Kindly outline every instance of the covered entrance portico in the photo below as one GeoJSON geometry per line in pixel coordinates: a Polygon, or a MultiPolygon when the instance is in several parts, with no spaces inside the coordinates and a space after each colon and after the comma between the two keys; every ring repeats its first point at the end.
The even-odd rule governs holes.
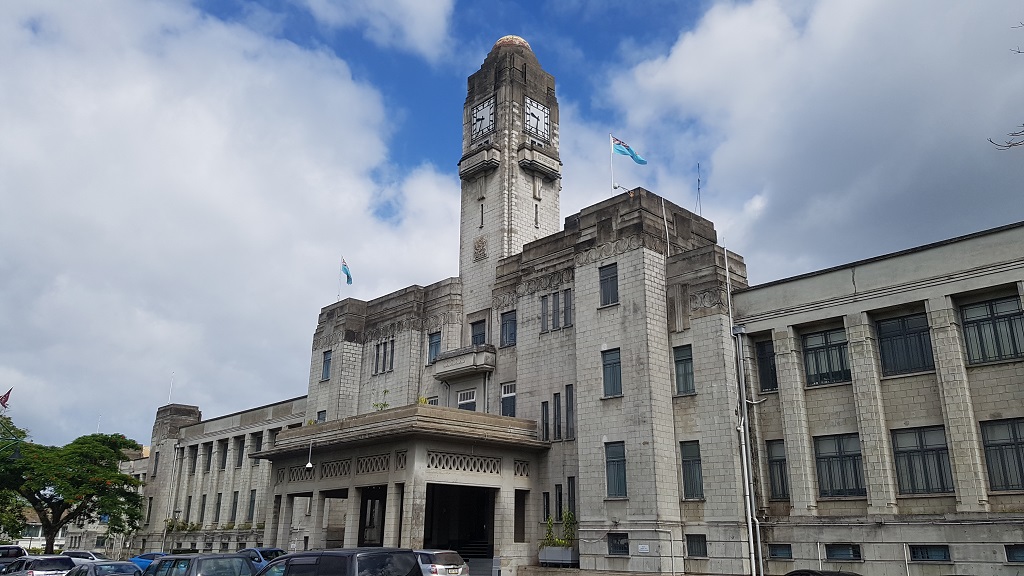
{"type": "Polygon", "coordinates": [[[527,513],[525,495],[534,489],[530,472],[537,452],[548,449],[548,443],[538,440],[535,421],[426,405],[412,405],[281,432],[274,446],[252,456],[273,460],[272,492],[275,498],[263,542],[288,550],[298,540],[310,548],[376,546],[455,549],[468,558],[520,558],[525,564],[535,552],[531,544],[534,531],[525,527],[538,524],[539,519],[527,513]],[[310,497],[304,514],[296,512],[296,499],[310,497]],[[302,540],[296,538],[295,531],[303,532],[302,540]]]}

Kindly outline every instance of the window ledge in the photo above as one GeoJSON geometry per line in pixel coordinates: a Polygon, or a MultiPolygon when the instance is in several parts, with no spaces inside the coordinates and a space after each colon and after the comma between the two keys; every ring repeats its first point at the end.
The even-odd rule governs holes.
{"type": "Polygon", "coordinates": [[[330,380],[330,378],[326,378],[326,379],[323,378],[319,380],[320,383],[329,382],[330,380]]]}
{"type": "Polygon", "coordinates": [[[770,390],[758,390],[758,394],[763,395],[778,394],[779,392],[778,388],[770,390]]]}
{"type": "Polygon", "coordinates": [[[599,399],[603,401],[606,400],[610,400],[623,398],[625,396],[622,394],[616,394],[618,395],[603,396],[599,399]]]}
{"type": "Polygon", "coordinates": [[[624,496],[626,497],[607,497],[603,500],[607,502],[612,501],[627,501],[629,500],[628,496],[624,496]]]}
{"type": "Polygon", "coordinates": [[[509,343],[507,344],[503,344],[499,346],[499,349],[511,348],[516,346],[516,343],[509,343]]]}
{"type": "Polygon", "coordinates": [[[868,496],[864,495],[838,496],[822,496],[818,495],[818,500],[825,501],[845,501],[866,500],[868,496]]]}
{"type": "Polygon", "coordinates": [[[823,559],[829,562],[833,562],[851,564],[860,564],[864,563],[864,559],[843,559],[829,558],[825,557],[827,558],[823,559]]]}
{"type": "Polygon", "coordinates": [[[1016,358],[1012,358],[999,360],[995,360],[972,363],[969,360],[964,366],[969,369],[973,368],[1020,362],[1024,362],[1024,357],[1020,357],[1016,358]]]}
{"type": "Polygon", "coordinates": [[[910,564],[933,565],[952,565],[955,563],[951,560],[918,560],[910,559],[909,562],[910,564]]]}
{"type": "Polygon", "coordinates": [[[675,393],[672,398],[694,397],[698,396],[697,395],[697,392],[693,391],[695,392],[675,393]]]}
{"type": "Polygon", "coordinates": [[[681,502],[702,503],[706,502],[706,498],[703,497],[699,498],[690,498],[684,497],[680,499],[681,502]]]}
{"type": "Polygon", "coordinates": [[[852,385],[852,380],[847,381],[822,384],[816,384],[812,385],[808,384],[805,384],[804,389],[806,390],[828,388],[842,386],[848,386],[852,385]]]}
{"type": "Polygon", "coordinates": [[[955,491],[950,491],[946,492],[939,492],[917,493],[899,493],[896,495],[897,499],[931,498],[941,498],[945,497],[947,498],[955,496],[955,491]]]}
{"type": "Polygon", "coordinates": [[[936,370],[934,368],[929,370],[924,370],[895,374],[887,375],[883,375],[880,377],[880,381],[893,380],[906,377],[910,377],[923,375],[928,374],[935,374],[936,370]]]}
{"type": "Polygon", "coordinates": [[[612,308],[617,307],[621,304],[619,303],[621,302],[617,301],[616,302],[603,305],[597,307],[599,308],[596,309],[600,310],[612,308]]]}

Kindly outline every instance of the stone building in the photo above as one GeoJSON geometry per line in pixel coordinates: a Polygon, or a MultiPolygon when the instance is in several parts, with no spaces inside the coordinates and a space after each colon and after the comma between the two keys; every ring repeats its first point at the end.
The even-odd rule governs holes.
{"type": "Polygon", "coordinates": [[[714,224],[640,187],[583,209],[560,222],[559,115],[553,80],[521,37],[500,38],[470,81],[464,106],[459,276],[363,301],[349,298],[322,308],[312,340],[308,395],[206,421],[195,406],[171,405],[159,408],[152,441],[145,526],[136,539],[139,548],[225,550],[258,544],[293,549],[359,545],[452,548],[489,570],[492,563],[506,573],[529,572],[542,561],[537,550],[550,517],[557,533],[567,510],[578,520],[575,565],[598,571],[707,574],[782,573],[795,568],[824,566],[871,574],[1013,574],[1023,560],[1024,448],[1022,285],[1022,224],[760,286],[748,287],[743,259],[718,245],[714,224]]]}

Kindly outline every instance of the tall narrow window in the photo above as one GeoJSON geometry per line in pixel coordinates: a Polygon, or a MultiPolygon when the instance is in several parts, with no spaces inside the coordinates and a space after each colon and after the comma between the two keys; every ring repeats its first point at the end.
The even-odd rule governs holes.
{"type": "Polygon", "coordinates": [[[542,492],[542,508],[543,518],[545,521],[551,518],[551,509],[550,492],[542,492]]]}
{"type": "Polygon", "coordinates": [[[576,478],[570,475],[567,479],[567,487],[568,509],[574,516],[576,513],[576,478]]]}
{"type": "Polygon", "coordinates": [[[921,428],[892,431],[892,437],[899,489],[900,494],[912,494],[953,492],[954,488],[948,451],[943,426],[921,428]]]}
{"type": "Polygon", "coordinates": [[[1024,490],[1024,418],[981,422],[981,428],[990,488],[992,490],[1024,490]]]}
{"type": "Polygon", "coordinates": [[[229,440],[226,439],[218,441],[219,465],[219,470],[226,470],[227,466],[228,456],[228,441],[229,440]]]}
{"type": "Polygon", "coordinates": [[[778,391],[778,383],[774,348],[774,344],[772,340],[757,342],[755,346],[756,352],[759,384],[761,392],[778,391]]]}
{"type": "Polygon", "coordinates": [[[606,306],[619,302],[618,291],[618,285],[617,264],[611,264],[599,268],[600,306],[606,306]]]}
{"type": "Polygon", "coordinates": [[[192,496],[190,495],[186,497],[186,502],[184,514],[184,521],[186,524],[190,522],[192,503],[192,496]]]}
{"type": "Polygon", "coordinates": [[[501,333],[500,344],[502,347],[513,346],[516,344],[516,331],[517,327],[516,310],[502,313],[500,318],[501,324],[501,333]]]}
{"type": "Polygon", "coordinates": [[[484,227],[484,205],[482,202],[480,205],[480,222],[479,227],[482,228],[484,227]]]}
{"type": "Polygon", "coordinates": [[[516,415],[516,385],[513,381],[512,383],[506,383],[501,385],[501,415],[513,417],[516,415]]]}
{"type": "Polygon", "coordinates": [[[386,341],[379,344],[382,350],[382,362],[380,371],[383,372],[387,371],[388,361],[388,350],[387,341],[386,341]]]}
{"type": "Polygon", "coordinates": [[[204,444],[204,472],[210,472],[212,466],[213,448],[213,442],[208,443],[204,444]]]}
{"type": "Polygon", "coordinates": [[[554,439],[558,440],[562,439],[561,407],[561,400],[559,392],[558,393],[553,394],[553,423],[554,439]]]}
{"type": "Polygon", "coordinates": [[[551,294],[552,304],[552,314],[551,321],[552,329],[559,329],[561,320],[560,315],[560,295],[557,291],[551,294]]]}
{"type": "Polygon", "coordinates": [[[847,341],[845,330],[841,328],[834,330],[813,333],[804,335],[802,340],[807,382],[807,386],[812,386],[842,382],[848,382],[852,379],[848,362],[847,341]]]}
{"type": "Polygon", "coordinates": [[[465,390],[458,392],[458,408],[463,410],[474,411],[476,410],[475,388],[470,390],[465,390]]]}
{"type": "Polygon", "coordinates": [[[390,357],[388,365],[388,371],[392,371],[394,367],[395,349],[395,340],[391,338],[390,343],[390,357]]]}
{"type": "Polygon", "coordinates": [[[549,297],[546,295],[540,297],[541,313],[541,333],[549,331],[549,297]]]}
{"type": "Polygon", "coordinates": [[[846,434],[814,437],[815,444],[819,494],[824,497],[835,496],[866,496],[863,475],[863,466],[858,434],[846,434]]]}
{"type": "Polygon", "coordinates": [[[237,518],[237,512],[239,497],[239,491],[234,491],[232,496],[232,500],[230,512],[230,522],[235,522],[237,518]]]}
{"type": "Polygon", "coordinates": [[[150,477],[156,478],[157,474],[159,463],[160,452],[158,451],[154,453],[153,464],[153,469],[150,477]]]}
{"type": "Polygon", "coordinates": [[[563,488],[561,484],[555,484],[555,517],[556,521],[561,521],[563,517],[563,488]]]}
{"type": "Polygon", "coordinates": [[[880,356],[883,375],[893,375],[934,370],[934,361],[927,318],[925,314],[908,316],[878,321],[877,328],[880,356]]]}
{"type": "Polygon", "coordinates": [[[199,457],[198,445],[194,445],[189,447],[189,463],[190,467],[189,472],[190,475],[194,475],[196,473],[199,457]]]}
{"type": "Polygon", "coordinates": [[[550,440],[549,429],[549,406],[547,401],[541,403],[541,426],[542,440],[546,441],[550,440]]]}
{"type": "Polygon", "coordinates": [[[220,521],[220,517],[222,500],[222,493],[217,493],[215,499],[215,504],[213,522],[217,523],[220,521]]]}
{"type": "Polygon", "coordinates": [[[1022,313],[1019,296],[1008,297],[962,307],[963,329],[969,363],[973,364],[1001,360],[1024,357],[1024,317],[1022,313]]]}
{"type": "Polygon", "coordinates": [[[514,495],[514,517],[513,536],[514,542],[521,543],[526,541],[526,505],[527,497],[529,492],[525,490],[515,490],[514,495]]]}
{"type": "Polygon", "coordinates": [[[624,444],[623,442],[607,442],[605,446],[607,494],[608,498],[623,498],[627,497],[626,475],[626,458],[624,444]]]}
{"type": "Polygon", "coordinates": [[[566,420],[566,439],[575,439],[575,405],[574,386],[570,384],[565,386],[566,420]]]}
{"type": "Polygon", "coordinates": [[[331,371],[332,351],[328,350],[323,352],[322,357],[322,368],[321,379],[322,381],[329,380],[331,376],[331,371]]]}
{"type": "Polygon", "coordinates": [[[374,361],[373,374],[377,374],[381,371],[380,364],[380,357],[381,351],[379,342],[374,347],[374,361]]]}
{"type": "Polygon", "coordinates": [[[440,353],[441,336],[441,332],[435,332],[428,335],[428,363],[432,363],[436,360],[440,353]]]}
{"type": "Polygon", "coordinates": [[[539,204],[535,204],[535,227],[539,228],[539,204]]]}
{"type": "Polygon", "coordinates": [[[240,467],[243,465],[245,458],[244,454],[245,438],[244,436],[240,436],[235,438],[235,443],[236,467],[240,467]]]}
{"type": "Polygon", "coordinates": [[[789,500],[787,463],[784,440],[770,440],[766,442],[769,475],[770,493],[771,500],[789,500]]]}
{"type": "Polygon", "coordinates": [[[198,517],[198,521],[201,526],[204,521],[205,517],[205,513],[207,501],[207,495],[202,493],[200,500],[200,504],[198,517]]]}
{"type": "Polygon", "coordinates": [[[486,321],[483,320],[471,323],[471,344],[476,345],[481,345],[486,343],[486,321]]]}
{"type": "Polygon", "coordinates": [[[607,397],[622,395],[621,371],[620,360],[620,349],[614,349],[602,352],[603,376],[604,396],[607,397]]]}
{"type": "Polygon", "coordinates": [[[699,443],[698,441],[686,441],[680,443],[683,483],[684,498],[689,499],[704,499],[702,472],[702,467],[699,443]]]}
{"type": "Polygon", "coordinates": [[[692,349],[690,345],[686,345],[673,348],[674,361],[675,367],[675,380],[676,388],[675,393],[680,395],[687,394],[695,394],[693,368],[692,349]]]}
{"type": "Polygon", "coordinates": [[[562,300],[563,314],[563,326],[567,327],[573,325],[572,302],[572,289],[567,289],[562,291],[563,296],[562,300]]]}
{"type": "Polygon", "coordinates": [[[153,497],[148,497],[146,519],[145,523],[150,524],[153,505],[153,497]]]}

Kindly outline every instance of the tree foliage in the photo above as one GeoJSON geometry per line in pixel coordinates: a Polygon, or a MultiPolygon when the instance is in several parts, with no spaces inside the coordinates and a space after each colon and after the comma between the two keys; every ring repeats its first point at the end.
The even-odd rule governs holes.
{"type": "Polygon", "coordinates": [[[52,554],[54,540],[60,529],[70,524],[82,525],[105,519],[109,533],[130,533],[137,529],[141,515],[142,496],[138,493],[139,481],[119,471],[119,463],[128,459],[123,450],[140,450],[139,444],[119,434],[92,434],[81,437],[62,447],[45,446],[26,442],[20,446],[21,459],[0,458],[0,489],[16,495],[34,509],[39,517],[46,543],[44,552],[52,554]]]}

